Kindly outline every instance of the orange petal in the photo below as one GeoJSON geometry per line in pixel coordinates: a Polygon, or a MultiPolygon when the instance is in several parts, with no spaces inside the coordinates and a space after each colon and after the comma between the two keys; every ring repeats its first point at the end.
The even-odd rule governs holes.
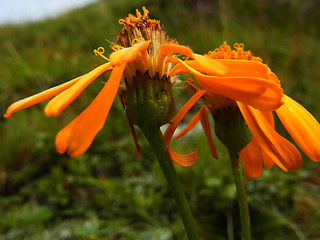
{"type": "Polygon", "coordinates": [[[166,145],[168,149],[168,151],[173,161],[182,166],[186,167],[191,166],[196,162],[197,158],[197,152],[198,154],[197,148],[194,152],[184,155],[174,152],[170,147],[170,143],[174,132],[182,119],[185,115],[196,102],[202,97],[205,92],[205,90],[200,90],[200,91],[193,95],[181,109],[172,120],[172,124],[169,124],[169,125],[164,135],[164,140],[166,145]]]}
{"type": "Polygon", "coordinates": [[[197,160],[198,150],[199,149],[195,149],[195,151],[191,153],[187,154],[181,154],[174,151],[170,148],[168,148],[168,150],[169,154],[173,161],[179,165],[184,167],[188,167],[194,165],[197,160]]]}
{"type": "Polygon", "coordinates": [[[147,50],[149,46],[151,41],[150,40],[142,42],[138,43],[137,43],[131,46],[132,47],[124,48],[113,53],[109,55],[110,61],[113,65],[122,65],[122,64],[131,62],[135,60],[138,53],[141,52],[142,54],[147,50]]]}
{"type": "Polygon", "coordinates": [[[273,128],[275,128],[274,118],[273,113],[273,111],[260,111],[260,112],[272,127],[273,128]]]}
{"type": "Polygon", "coordinates": [[[207,112],[209,111],[209,108],[205,106],[202,106],[200,110],[200,120],[206,136],[207,138],[208,143],[211,154],[215,159],[218,159],[218,157],[213,141],[211,132],[210,125],[207,112]]]}
{"type": "Polygon", "coordinates": [[[25,108],[32,106],[46,100],[51,98],[64,91],[69,88],[77,82],[82,76],[75,79],[69,81],[65,83],[49,89],[29,97],[25,98],[14,103],[10,105],[4,117],[7,118],[9,117],[14,113],[25,108]]]}
{"type": "Polygon", "coordinates": [[[266,154],[281,168],[286,171],[294,170],[299,169],[302,163],[302,159],[298,150],[287,140],[278,134],[264,117],[261,111],[255,109],[249,106],[239,102],[237,103],[242,114],[252,133],[259,145],[266,154]]]}
{"type": "Polygon", "coordinates": [[[252,77],[221,77],[209,76],[205,75],[194,69],[181,60],[174,57],[169,57],[170,61],[178,62],[182,64],[190,70],[195,76],[200,85],[209,92],[221,95],[231,99],[245,103],[259,109],[264,110],[274,110],[279,107],[282,105],[281,99],[283,94],[281,88],[275,83],[267,79],[258,78],[252,77]]]}
{"type": "MultiPolygon", "coordinates": [[[[275,127],[273,112],[272,111],[260,111],[260,112],[268,123],[269,123],[274,130],[275,127]]],[[[260,149],[262,156],[264,164],[267,169],[271,169],[273,167],[274,163],[272,159],[261,149],[260,149]]]]}
{"type": "MultiPolygon", "coordinates": [[[[272,111],[260,111],[260,112],[268,123],[269,123],[274,130],[275,126],[275,125],[273,113],[272,111]]],[[[272,159],[261,149],[261,152],[264,164],[267,169],[271,169],[273,167],[274,163],[272,159]]]]}
{"type": "Polygon", "coordinates": [[[189,122],[187,126],[175,136],[176,139],[181,137],[185,135],[187,133],[201,120],[201,123],[206,135],[208,142],[209,148],[213,157],[217,159],[218,159],[218,156],[215,148],[214,145],[211,132],[210,126],[207,113],[209,110],[210,109],[206,106],[202,106],[200,109],[189,122]]]}
{"type": "Polygon", "coordinates": [[[191,57],[193,53],[193,51],[188,47],[180,45],[168,44],[162,44],[160,47],[160,59],[162,59],[162,60],[167,56],[174,53],[180,53],[187,56],[191,57]]]}
{"type": "Polygon", "coordinates": [[[103,88],[97,96],[89,106],[76,118],[69,124],[59,132],[56,138],[56,147],[57,151],[61,154],[66,152],[72,157],[76,157],[81,155],[88,149],[97,133],[100,131],[104,124],[107,117],[112,104],[116,95],[120,82],[125,65],[125,64],[115,67],[112,71],[109,79],[103,88]]]}
{"type": "Polygon", "coordinates": [[[194,53],[192,56],[201,67],[203,70],[203,72],[209,75],[213,75],[213,76],[226,74],[226,73],[230,71],[227,66],[223,64],[217,60],[201,55],[197,54],[194,53]]]}
{"type": "Polygon", "coordinates": [[[176,139],[180,138],[189,132],[200,120],[200,111],[198,111],[189,122],[186,127],[177,134],[176,133],[175,139],[176,139]]]}
{"type": "Polygon", "coordinates": [[[283,99],[284,103],[276,112],[285,128],[293,139],[299,146],[304,153],[312,160],[316,162],[320,162],[320,126],[316,119],[303,107],[298,103],[289,97],[284,95],[283,99]]]}
{"type": "Polygon", "coordinates": [[[276,83],[276,84],[280,84],[280,80],[278,78],[275,74],[271,72],[271,74],[269,76],[269,80],[270,80],[276,83]]]}
{"type": "Polygon", "coordinates": [[[65,91],[61,93],[48,102],[45,108],[45,113],[48,117],[53,116],[59,115],[62,111],[74,101],[87,86],[98,77],[107,71],[108,71],[112,70],[111,63],[105,63],[83,76],[81,78],[78,82],[71,87],[65,91]]]}
{"type": "Polygon", "coordinates": [[[274,163],[273,161],[265,152],[261,150],[262,157],[263,159],[264,165],[267,169],[271,169],[273,167],[274,163]]]}
{"type": "MultiPolygon", "coordinates": [[[[192,60],[184,61],[186,65],[187,65],[196,70],[204,74],[216,76],[216,75],[220,75],[228,77],[244,77],[242,76],[250,77],[268,79],[278,84],[279,84],[279,79],[277,83],[276,80],[277,78],[275,74],[271,73],[270,69],[266,65],[256,61],[238,60],[216,59],[212,59],[201,55],[193,54],[194,57],[197,56],[197,58],[194,58],[198,61],[192,60]],[[220,74],[216,74],[216,72],[207,71],[212,69],[212,66],[218,63],[220,68],[225,70],[220,74]],[[208,60],[215,61],[210,63],[208,60]]],[[[172,69],[170,73],[173,75],[176,75],[185,73],[190,72],[187,67],[180,63],[177,63],[172,69]]]]}
{"type": "Polygon", "coordinates": [[[221,95],[236,101],[242,102],[251,106],[258,109],[262,110],[271,111],[276,109],[282,105],[281,99],[282,95],[282,90],[275,84],[267,80],[259,78],[245,77],[223,77],[199,76],[195,76],[200,85],[209,92],[221,95]]]}
{"type": "Polygon", "coordinates": [[[219,59],[218,61],[227,67],[228,70],[225,75],[229,77],[238,77],[245,76],[258,78],[269,79],[269,76],[271,73],[270,69],[264,64],[256,61],[240,60],[219,59]]]}
{"type": "Polygon", "coordinates": [[[254,137],[250,142],[245,148],[240,151],[240,159],[243,163],[243,166],[246,174],[251,178],[257,178],[261,176],[262,172],[262,157],[260,147],[254,137]]]}

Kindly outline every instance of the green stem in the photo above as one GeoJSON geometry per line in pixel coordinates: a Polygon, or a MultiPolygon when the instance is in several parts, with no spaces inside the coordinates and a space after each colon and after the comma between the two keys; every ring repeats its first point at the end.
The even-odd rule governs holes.
{"type": "Polygon", "coordinates": [[[179,179],[178,178],[170,157],[166,146],[164,143],[163,136],[159,128],[152,131],[148,130],[143,132],[150,145],[156,154],[162,171],[165,176],[172,194],[176,203],[189,239],[190,240],[195,240],[199,239],[197,226],[192,214],[186,197],[179,179]]]}
{"type": "Polygon", "coordinates": [[[237,192],[237,195],[240,213],[241,229],[241,239],[244,240],[250,240],[251,238],[251,233],[250,220],[248,204],[247,199],[246,191],[243,178],[243,170],[241,162],[239,160],[239,154],[229,150],[230,159],[231,161],[234,178],[237,192]]]}

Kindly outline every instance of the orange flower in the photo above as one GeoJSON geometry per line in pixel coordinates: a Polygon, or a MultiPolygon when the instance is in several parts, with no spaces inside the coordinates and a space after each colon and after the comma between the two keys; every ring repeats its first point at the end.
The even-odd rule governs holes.
{"type": "MultiPolygon", "coordinates": [[[[126,106],[131,99],[124,99],[126,96],[126,89],[136,86],[142,82],[141,80],[154,82],[162,80],[166,85],[172,85],[175,81],[171,79],[171,74],[172,64],[168,63],[167,59],[175,52],[185,55],[196,60],[198,64],[212,74],[220,75],[226,72],[226,67],[222,64],[215,60],[195,54],[189,47],[178,45],[176,41],[167,37],[161,26],[159,21],[155,20],[149,19],[147,9],[143,7],[143,15],[136,9],[136,17],[130,14],[127,18],[118,20],[123,25],[123,29],[118,33],[118,41],[110,46],[113,51],[108,58],[103,55],[105,49],[99,48],[93,52],[102,57],[108,61],[90,72],[70,81],[14,103],[8,108],[4,117],[8,118],[14,113],[20,110],[31,106],[46,100],[52,98],[44,109],[47,116],[57,116],[77,98],[84,90],[87,86],[100,76],[107,72],[111,72],[109,79],[100,92],[88,107],[76,118],[69,124],[59,132],[56,138],[56,148],[59,153],[67,153],[73,157],[79,156],[85,152],[91,144],[96,135],[102,128],[105,123],[108,113],[118,91],[122,97],[123,103],[126,106]],[[124,86],[119,87],[122,80],[124,86]],[[212,65],[206,65],[209,61],[212,65]]],[[[131,129],[134,136],[137,147],[139,148],[134,132],[130,118],[132,116],[128,116],[131,129]]],[[[157,99],[163,91],[158,93],[154,93],[157,99]]],[[[162,121],[170,122],[170,119],[163,118],[162,121]]],[[[157,122],[156,124],[162,125],[166,122],[157,122]]],[[[141,116],[147,118],[151,116],[141,116]]]]}
{"type": "MultiPolygon", "coordinates": [[[[166,142],[169,148],[170,141],[176,128],[183,117],[199,98],[203,97],[207,102],[193,118],[184,130],[179,133],[176,138],[181,137],[193,128],[196,123],[200,120],[209,142],[209,146],[213,157],[217,158],[210,134],[210,124],[204,124],[207,118],[207,112],[211,111],[213,117],[217,112],[232,109],[240,111],[253,135],[252,139],[248,145],[240,151],[240,155],[246,174],[251,177],[259,177],[262,172],[262,161],[269,170],[275,162],[281,169],[288,171],[299,169],[302,163],[302,159],[298,150],[287,140],[278,134],[274,129],[273,111],[275,111],[283,124],[293,139],[310,159],[316,162],[320,161],[320,125],[309,112],[296,102],[286,95],[279,94],[279,89],[280,83],[276,75],[271,72],[269,68],[263,64],[261,59],[253,56],[250,51],[243,51],[243,44],[235,44],[235,51],[225,43],[219,48],[207,54],[209,58],[217,60],[229,68],[224,75],[214,77],[205,75],[206,71],[195,61],[183,61],[175,59],[178,63],[172,70],[175,74],[189,72],[193,73],[202,89],[197,88],[189,78],[187,82],[196,93],[185,105],[177,115],[169,126],[165,134],[166,142]]],[[[189,158],[184,162],[175,161],[181,166],[192,166],[195,162],[197,157],[189,158]]],[[[179,153],[174,153],[173,156],[179,153]]]]}

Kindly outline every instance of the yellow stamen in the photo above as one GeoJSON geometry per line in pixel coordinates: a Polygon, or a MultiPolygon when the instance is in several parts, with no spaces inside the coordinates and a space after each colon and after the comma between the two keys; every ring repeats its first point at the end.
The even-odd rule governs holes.
{"type": "Polygon", "coordinates": [[[182,85],[184,87],[182,88],[187,88],[189,86],[196,92],[200,91],[201,89],[194,85],[194,82],[192,78],[190,77],[188,77],[186,81],[184,81],[182,85]]]}
{"type": "Polygon", "coordinates": [[[139,20],[140,20],[142,16],[139,10],[137,8],[136,11],[136,15],[139,20]]]}
{"type": "Polygon", "coordinates": [[[99,49],[94,49],[94,52],[96,56],[98,55],[103,58],[109,62],[111,61],[106,57],[103,55],[105,51],[106,50],[102,47],[97,48],[99,49]]]}
{"type": "Polygon", "coordinates": [[[125,48],[119,45],[110,45],[111,49],[116,52],[117,51],[122,49],[125,48]]]}
{"type": "Polygon", "coordinates": [[[123,25],[127,22],[123,19],[119,19],[118,23],[122,25],[123,25]]]}
{"type": "Polygon", "coordinates": [[[144,42],[145,40],[145,39],[141,37],[139,38],[134,38],[131,43],[131,45],[133,45],[137,43],[144,42]]]}
{"type": "Polygon", "coordinates": [[[149,11],[147,10],[145,6],[142,7],[144,14],[143,18],[148,18],[149,11]]]}

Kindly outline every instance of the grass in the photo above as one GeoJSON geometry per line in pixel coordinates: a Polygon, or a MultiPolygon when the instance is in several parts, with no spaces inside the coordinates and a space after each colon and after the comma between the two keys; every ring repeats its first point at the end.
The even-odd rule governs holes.
{"type": "MultiPolygon", "coordinates": [[[[0,239],[145,239],[185,239],[185,234],[172,199],[154,156],[139,130],[138,136],[143,149],[142,154],[136,153],[127,123],[118,99],[112,108],[105,127],[98,135],[88,152],[75,159],[55,153],[54,142],[55,134],[85,108],[102,87],[103,78],[91,86],[59,118],[46,118],[43,113],[44,104],[19,112],[9,119],[0,118],[0,239]]],[[[281,79],[285,92],[307,107],[316,118],[320,119],[319,97],[320,93],[319,69],[320,59],[318,2],[314,0],[260,1],[249,0],[237,1],[221,1],[161,0],[143,1],[111,0],[99,2],[63,15],[58,18],[19,26],[4,26],[0,28],[0,70],[1,74],[0,97],[0,110],[3,114],[6,108],[14,101],[59,84],[89,71],[101,61],[94,56],[92,50],[100,46],[108,47],[108,41],[113,41],[121,27],[116,21],[144,5],[150,10],[151,17],[160,19],[169,36],[176,38],[179,43],[188,45],[197,52],[204,53],[217,47],[224,41],[230,43],[241,42],[256,55],[261,57],[281,79]]],[[[253,239],[320,239],[319,186],[319,165],[305,158],[302,169],[297,172],[285,173],[277,168],[265,171],[260,179],[247,179],[247,185],[252,222],[253,239]]],[[[203,239],[227,239],[227,229],[234,229],[235,239],[239,236],[239,221],[232,176],[224,147],[217,143],[220,160],[216,161],[211,158],[202,132],[195,131],[174,142],[173,147],[182,152],[191,151],[196,145],[199,149],[199,161],[191,168],[176,167],[190,201],[193,212],[201,228],[203,239]]],[[[175,95],[179,106],[189,97],[179,87],[175,87],[175,95]]],[[[286,137],[286,132],[279,128],[286,137]]]]}

